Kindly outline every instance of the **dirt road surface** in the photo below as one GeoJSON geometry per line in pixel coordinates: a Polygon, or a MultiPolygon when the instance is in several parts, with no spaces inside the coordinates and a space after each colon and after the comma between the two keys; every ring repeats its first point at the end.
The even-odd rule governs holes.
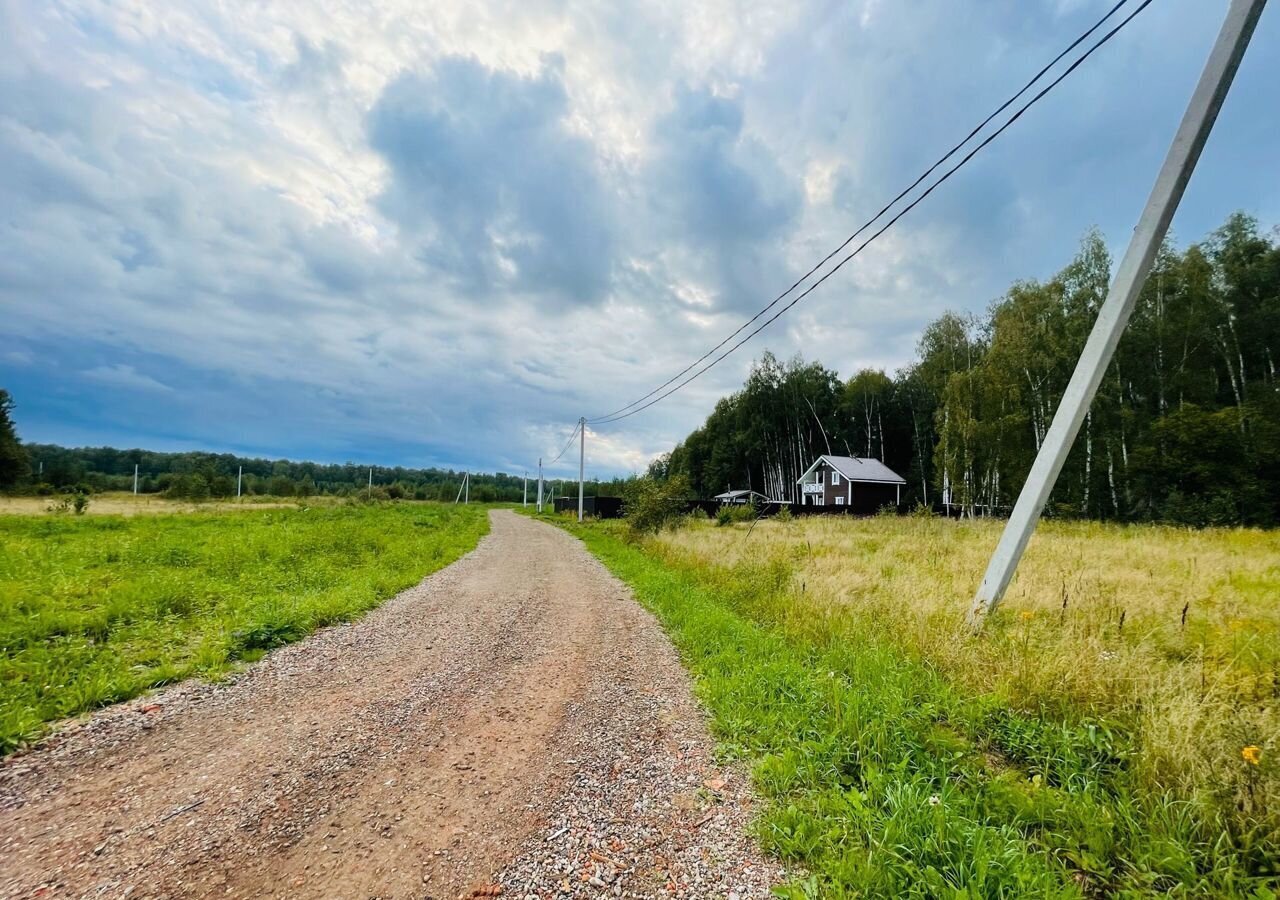
{"type": "Polygon", "coordinates": [[[658,624],[575,539],[555,527],[495,510],[491,532],[471,554],[361,619],[278,651],[221,686],[191,682],[100,712],[0,766],[0,897],[295,897],[300,898],[613,897],[758,897],[781,876],[747,838],[750,798],[743,776],[714,764],[704,718],[691,695],[687,676],[658,624]]]}

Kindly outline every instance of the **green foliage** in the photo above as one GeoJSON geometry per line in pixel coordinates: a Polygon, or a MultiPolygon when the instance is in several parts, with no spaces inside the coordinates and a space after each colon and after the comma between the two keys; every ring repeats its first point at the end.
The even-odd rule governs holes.
{"type": "Polygon", "coordinates": [[[89,496],[85,493],[81,492],[77,492],[72,499],[72,507],[75,515],[82,515],[86,513],[90,503],[89,496]]]}
{"type": "MultiPolygon", "coordinates": [[[[368,496],[369,467],[352,463],[334,465],[255,458],[201,452],[161,453],[138,449],[90,448],[68,448],[47,444],[29,444],[26,448],[32,459],[43,465],[43,482],[50,492],[83,483],[96,491],[132,491],[135,464],[139,469],[140,494],[162,493],[176,499],[199,501],[235,497],[237,476],[243,471],[242,486],[244,496],[309,497],[315,495],[368,496]]],[[[464,473],[449,470],[373,467],[374,496],[381,499],[409,498],[453,502],[464,473]]],[[[470,495],[473,502],[519,502],[522,498],[524,484],[521,475],[472,473],[470,495]]],[[[597,485],[589,485],[588,493],[606,493],[597,485]]]]}
{"type": "MultiPolygon", "coordinates": [[[[664,474],[686,474],[698,495],[715,494],[731,483],[753,485],[770,497],[795,499],[795,481],[816,456],[831,452],[879,458],[906,479],[902,502],[950,507],[970,515],[1000,514],[1010,509],[1043,439],[1107,290],[1113,262],[1099,233],[1089,232],[1074,259],[1048,282],[1018,282],[980,318],[947,313],[923,329],[915,362],[892,375],[864,369],[842,384],[835,372],[797,358],[784,365],[766,351],[740,391],[720,401],[706,421],[654,467],[664,474]]],[[[1274,361],[1280,341],[1280,243],[1259,233],[1258,222],[1238,213],[1208,239],[1181,252],[1163,247],[1050,501],[1049,510],[1062,517],[1168,521],[1184,524],[1280,525],[1280,382],[1274,361]]]]}
{"type": "Polygon", "coordinates": [[[791,508],[789,504],[784,504],[779,507],[777,514],[775,516],[775,521],[782,523],[788,523],[792,521],[794,517],[791,508]]]}
{"type": "Polygon", "coordinates": [[[665,528],[678,526],[683,520],[684,510],[690,491],[687,480],[681,477],[659,480],[647,476],[629,481],[624,489],[623,514],[632,530],[638,533],[653,533],[665,528]]]}
{"type": "Polygon", "coordinates": [[[756,508],[750,504],[728,504],[718,507],[715,517],[715,522],[718,527],[728,526],[737,523],[753,521],[757,516],[756,508]]]}
{"type": "Polygon", "coordinates": [[[27,478],[30,472],[28,455],[17,436],[11,412],[14,407],[14,401],[7,390],[0,389],[0,489],[8,489],[17,485],[27,478]]]}
{"type": "Polygon", "coordinates": [[[342,505],[320,509],[254,510],[186,515],[62,517],[0,516],[0,718],[0,752],[40,736],[47,722],[137,695],[148,688],[194,675],[216,677],[236,664],[330,624],[353,618],[470,550],[487,528],[484,510],[475,506],[342,505]]]}
{"type": "Polygon", "coordinates": [[[692,673],[723,753],[749,765],[764,806],[756,827],[765,847],[806,873],[778,889],[779,896],[793,898],[921,897],[1274,896],[1280,846],[1262,831],[1245,837],[1226,831],[1210,806],[1149,788],[1134,775],[1134,728],[1073,708],[1017,709],[999,696],[970,694],[950,684],[937,669],[913,658],[857,616],[815,615],[797,597],[787,567],[778,562],[722,568],[698,565],[672,555],[655,541],[639,545],[619,541],[608,522],[573,529],[662,621],[692,673]]]}

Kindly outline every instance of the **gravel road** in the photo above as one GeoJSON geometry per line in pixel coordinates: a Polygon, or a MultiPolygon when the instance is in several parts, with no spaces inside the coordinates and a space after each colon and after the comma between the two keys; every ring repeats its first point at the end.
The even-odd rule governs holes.
{"type": "Polygon", "coordinates": [[[570,534],[507,511],[494,511],[489,534],[472,553],[360,619],[279,650],[220,686],[191,681],[96,714],[0,765],[0,897],[234,897],[362,898],[555,897],[764,897],[783,874],[747,837],[751,798],[742,772],[716,765],[705,721],[674,651],[654,618],[570,534]]]}

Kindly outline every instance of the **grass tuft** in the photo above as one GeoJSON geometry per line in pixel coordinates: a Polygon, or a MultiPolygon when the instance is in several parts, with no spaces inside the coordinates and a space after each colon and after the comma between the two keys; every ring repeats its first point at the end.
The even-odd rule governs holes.
{"type": "MultiPolygon", "coordinates": [[[[1145,553],[1175,555],[1187,544],[1181,531],[1052,525],[1047,543],[1064,570],[1086,557],[1102,565],[1077,574],[1064,624],[1061,597],[1040,599],[1026,583],[986,639],[963,641],[957,631],[967,597],[956,585],[975,572],[996,531],[939,520],[876,520],[761,524],[748,544],[744,529],[702,525],[635,542],[615,523],[569,525],[664,623],[691,673],[725,754],[748,762],[765,805],[757,825],[764,846],[807,873],[779,890],[784,897],[1080,897],[1167,894],[1210,897],[1273,897],[1280,880],[1280,838],[1276,818],[1274,704],[1241,721],[1210,704],[1245,702],[1219,685],[1253,685],[1233,669],[1202,692],[1187,692],[1177,667],[1220,658],[1235,666],[1271,659],[1262,643],[1201,628],[1215,640],[1171,658],[1156,651],[1173,640],[1155,625],[1167,612],[1155,598],[1126,594],[1145,553]],[[1172,768],[1151,727],[1163,721],[1169,732],[1187,721],[1228,730],[1172,768]],[[1114,653],[1103,665],[1070,668],[1072,656],[1114,653]],[[1153,705],[1148,691],[1159,684],[1182,690],[1153,705]],[[1245,744],[1261,746],[1258,766],[1239,757],[1245,744]],[[1127,542],[1121,554],[1107,549],[1116,538],[1127,542]],[[1234,745],[1232,761],[1218,749],[1234,745]]],[[[1222,586],[1271,584],[1276,560],[1237,557],[1235,543],[1273,549],[1274,537],[1254,532],[1198,533],[1199,577],[1185,585],[1206,607],[1235,605],[1222,586]],[[1221,572],[1218,553],[1244,562],[1245,577],[1221,572]]],[[[1040,546],[1028,558],[1038,579],[1053,566],[1040,546]]],[[[1273,622],[1274,609],[1258,607],[1255,620],[1273,622]]],[[[1165,589],[1168,579],[1143,572],[1143,577],[1165,589]]]]}
{"type": "Polygon", "coordinates": [[[488,527],[483,508],[417,504],[195,512],[187,515],[54,517],[0,516],[0,752],[8,752],[39,737],[51,721],[134,697],[143,691],[195,675],[216,678],[318,628],[352,619],[471,550],[488,527]]]}

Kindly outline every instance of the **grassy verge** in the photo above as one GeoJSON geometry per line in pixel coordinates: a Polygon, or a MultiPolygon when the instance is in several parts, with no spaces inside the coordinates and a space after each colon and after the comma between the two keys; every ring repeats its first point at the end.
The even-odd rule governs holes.
{"type": "Polygon", "coordinates": [[[147,689],[194,675],[214,677],[324,626],[353,618],[468,552],[488,529],[484,508],[416,504],[258,510],[136,517],[0,516],[0,751],[8,751],[40,735],[50,721],[132,697],[147,689]]]}
{"type": "MultiPolygon", "coordinates": [[[[787,897],[1027,897],[1134,896],[1275,897],[1278,843],[1272,810],[1233,811],[1220,798],[1155,786],[1135,763],[1145,740],[1135,720],[1083,705],[1028,706],[1000,690],[980,690],[950,676],[882,626],[846,609],[813,600],[795,561],[765,553],[726,565],[712,564],[660,541],[630,542],[615,522],[568,526],[661,618],[691,671],[725,752],[750,763],[765,806],[758,825],[765,847],[811,873],[781,891],[787,897]]],[[[1261,785],[1267,773],[1241,759],[1242,777],[1261,785]]]]}

